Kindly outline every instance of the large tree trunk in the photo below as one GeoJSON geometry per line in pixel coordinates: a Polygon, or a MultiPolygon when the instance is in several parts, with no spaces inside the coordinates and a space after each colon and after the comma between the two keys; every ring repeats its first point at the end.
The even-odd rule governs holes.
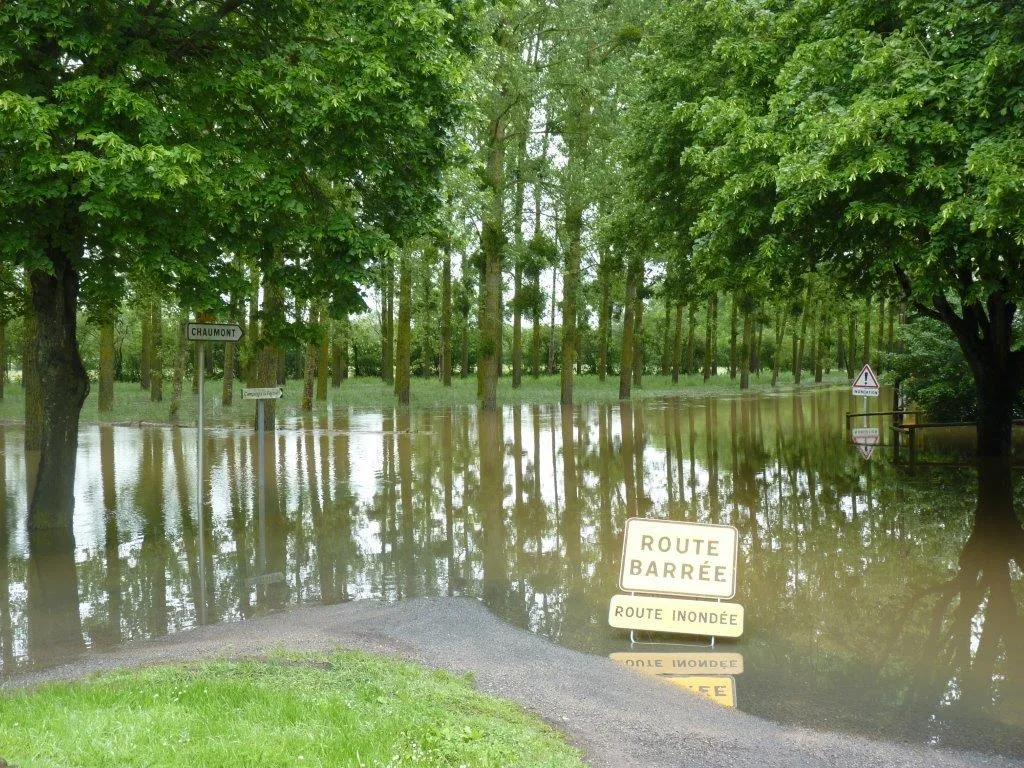
{"type": "Polygon", "coordinates": [[[391,257],[388,257],[384,267],[385,272],[382,305],[381,334],[382,340],[381,377],[384,382],[390,384],[394,383],[394,308],[393,304],[394,292],[394,275],[391,262],[391,257]]]}
{"type": "Polygon", "coordinates": [[[637,289],[635,301],[634,322],[633,367],[633,387],[641,388],[646,364],[645,354],[644,307],[644,288],[643,277],[644,273],[642,261],[639,263],[637,274],[637,289]]]}
{"type": "Polygon", "coordinates": [[[573,367],[577,353],[577,309],[582,251],[583,210],[581,201],[576,200],[567,212],[565,224],[567,239],[563,285],[561,359],[561,390],[560,401],[563,406],[573,405],[573,367]]]}
{"type": "Polygon", "coordinates": [[[740,390],[744,390],[749,388],[750,368],[753,334],[753,320],[749,309],[744,308],[742,315],[742,343],[739,353],[740,390]]]}
{"type": "Polygon", "coordinates": [[[557,267],[553,267],[552,272],[551,305],[549,335],[547,354],[546,374],[550,376],[554,374],[555,348],[555,323],[556,301],[555,297],[557,288],[557,267]]]}
{"type": "Polygon", "coordinates": [[[30,529],[55,529],[70,532],[74,503],[74,488],[80,412],[89,391],[89,380],[79,354],[77,339],[77,320],[79,276],[72,264],[72,255],[58,248],[52,248],[48,254],[53,274],[36,270],[30,274],[32,306],[36,322],[39,383],[42,406],[41,452],[34,494],[29,509],[28,524],[30,529]]]}
{"type": "Polygon", "coordinates": [[[451,387],[452,379],[452,334],[451,313],[452,309],[451,256],[450,249],[445,247],[443,257],[441,312],[441,326],[440,377],[443,387],[451,387]]]}
{"type": "Polygon", "coordinates": [[[396,350],[396,361],[394,391],[400,405],[408,405],[410,401],[411,355],[411,293],[412,273],[411,258],[407,250],[403,249],[400,257],[399,272],[399,301],[396,350]]]}
{"type": "Polygon", "coordinates": [[[636,307],[637,281],[639,270],[637,265],[638,257],[631,255],[627,267],[625,285],[625,295],[621,361],[619,381],[619,399],[628,399],[631,395],[633,362],[635,342],[635,335],[634,331],[635,321],[634,315],[636,307]]]}
{"type": "MultiPolygon", "coordinates": [[[[318,345],[308,341],[304,346],[305,350],[303,374],[303,388],[300,408],[304,412],[312,412],[317,363],[319,355],[318,345]]],[[[316,310],[311,306],[309,310],[309,321],[311,325],[315,325],[316,319],[316,310]]]]}
{"type": "Polygon", "coordinates": [[[100,413],[109,413],[113,411],[114,397],[114,362],[115,326],[112,318],[104,318],[100,327],[99,374],[98,409],[100,413]]]}

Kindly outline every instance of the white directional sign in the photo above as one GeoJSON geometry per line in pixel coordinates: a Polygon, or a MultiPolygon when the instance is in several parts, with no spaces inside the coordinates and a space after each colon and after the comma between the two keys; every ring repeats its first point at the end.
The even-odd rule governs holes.
{"type": "Polygon", "coordinates": [[[852,441],[855,445],[862,446],[877,446],[880,441],[880,430],[876,427],[858,427],[851,430],[852,441]]]}
{"type": "Polygon", "coordinates": [[[283,397],[283,387],[269,387],[267,388],[254,388],[242,389],[242,396],[243,400],[259,400],[278,399],[283,397]]]}
{"type": "Polygon", "coordinates": [[[238,342],[244,335],[244,330],[239,326],[235,324],[207,323],[188,323],[186,327],[186,340],[194,342],[204,341],[221,342],[238,342]]]}
{"type": "Polygon", "coordinates": [[[626,522],[619,586],[624,592],[642,592],[728,599],[736,593],[736,570],[738,539],[737,529],[731,526],[715,525],[630,517],[626,522]]]}
{"type": "Polygon", "coordinates": [[[871,364],[865,364],[860,373],[854,380],[851,393],[855,396],[874,397],[878,397],[880,393],[880,386],[877,378],[870,365],[871,364]]]}

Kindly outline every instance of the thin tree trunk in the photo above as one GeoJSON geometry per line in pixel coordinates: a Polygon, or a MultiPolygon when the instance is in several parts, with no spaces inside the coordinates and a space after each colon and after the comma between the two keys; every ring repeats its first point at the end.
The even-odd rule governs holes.
{"type": "Polygon", "coordinates": [[[787,316],[785,308],[780,306],[777,311],[775,330],[775,342],[773,358],[771,387],[775,387],[777,385],[781,364],[781,355],[787,316]]]}
{"type": "Polygon", "coordinates": [[[738,321],[738,310],[736,294],[734,292],[731,299],[730,338],[730,356],[729,373],[730,379],[735,379],[737,374],[737,353],[738,321]]]}
{"type": "Polygon", "coordinates": [[[549,339],[547,353],[547,361],[546,374],[550,376],[554,374],[555,348],[555,321],[557,277],[557,267],[552,267],[552,274],[551,305],[549,339]]]}
{"type": "Polygon", "coordinates": [[[304,412],[312,412],[318,353],[318,348],[316,344],[308,342],[304,345],[305,349],[305,354],[303,374],[303,387],[301,403],[301,410],[304,412]]]}
{"type": "Polygon", "coordinates": [[[715,291],[712,296],[711,306],[712,310],[711,315],[711,376],[718,376],[718,332],[719,300],[717,291],[715,291]]]}
{"type": "Polygon", "coordinates": [[[644,290],[643,279],[643,267],[641,262],[637,275],[637,289],[635,301],[634,322],[633,385],[639,389],[642,385],[642,381],[646,363],[645,356],[644,307],[643,294],[644,290]]]}
{"type": "MultiPolygon", "coordinates": [[[[543,322],[543,308],[540,304],[534,308],[533,317],[533,324],[531,346],[531,359],[532,375],[534,379],[538,379],[541,371],[541,338],[543,322]]],[[[538,289],[539,287],[539,278],[538,280],[538,289]]]]}
{"type": "Polygon", "coordinates": [[[152,319],[153,311],[151,303],[143,304],[141,323],[140,375],[140,387],[147,391],[150,387],[152,364],[152,319]]]}
{"type": "Polygon", "coordinates": [[[155,299],[152,304],[151,329],[152,340],[151,345],[151,363],[150,388],[151,402],[162,402],[163,396],[163,328],[162,303],[159,299],[155,299]]]}
{"type": "Polygon", "coordinates": [[[329,380],[329,365],[331,336],[330,329],[330,322],[326,306],[322,306],[319,313],[320,344],[318,352],[316,386],[316,400],[322,402],[327,400],[329,380]]]}
{"type": "Polygon", "coordinates": [[[881,375],[884,365],[884,361],[883,357],[885,338],[885,322],[887,303],[884,297],[880,300],[879,309],[879,318],[876,343],[875,358],[875,372],[881,375]]]}
{"type": "Polygon", "coordinates": [[[441,312],[441,332],[440,373],[441,382],[444,387],[451,387],[452,379],[452,333],[451,314],[452,308],[451,259],[450,249],[445,247],[443,257],[441,312]]]}
{"type": "Polygon", "coordinates": [[[227,342],[224,346],[224,367],[222,383],[222,394],[221,401],[223,406],[228,407],[233,406],[233,390],[237,349],[237,342],[227,342]]]}
{"type": "Polygon", "coordinates": [[[624,312],[621,361],[619,379],[619,399],[627,399],[631,397],[633,361],[635,338],[634,331],[637,287],[636,283],[638,270],[636,265],[637,257],[630,254],[626,272],[624,312]]]}
{"type": "Polygon", "coordinates": [[[342,381],[342,344],[339,333],[331,343],[331,387],[334,389],[340,388],[342,381]]]}
{"type": "Polygon", "coordinates": [[[856,334],[857,324],[857,317],[855,312],[849,313],[848,332],[848,337],[846,361],[846,365],[848,377],[852,379],[855,372],[855,362],[857,346],[856,334]]]}
{"type": "MultiPolygon", "coordinates": [[[[351,327],[351,321],[347,313],[342,317],[338,344],[340,347],[340,356],[339,365],[340,371],[338,375],[341,383],[345,381],[349,378],[349,373],[350,365],[354,363],[356,355],[352,344],[351,327]]],[[[359,375],[358,370],[354,370],[353,375],[359,375]]]]}
{"type": "Polygon", "coordinates": [[[113,411],[114,397],[114,360],[115,326],[112,318],[104,318],[100,328],[99,385],[98,396],[98,409],[100,413],[109,413],[113,411]]]}
{"type": "Polygon", "coordinates": [[[609,359],[609,347],[611,300],[611,276],[607,264],[607,254],[605,248],[601,248],[599,252],[600,261],[598,271],[600,276],[601,294],[599,316],[599,334],[598,373],[599,381],[604,382],[608,373],[609,359]]]}
{"type": "Polygon", "coordinates": [[[396,354],[396,366],[394,390],[400,405],[408,405],[410,401],[411,355],[411,336],[412,272],[411,257],[407,249],[403,249],[400,256],[399,273],[399,300],[396,354]]]}
{"type": "Polygon", "coordinates": [[[688,303],[688,321],[687,344],[685,374],[688,376],[696,372],[694,366],[695,346],[696,314],[696,303],[692,301],[688,303]]]}
{"type": "Polygon", "coordinates": [[[671,332],[672,328],[672,317],[671,304],[666,292],[663,304],[664,315],[663,320],[662,333],[661,356],[659,370],[659,374],[663,376],[669,375],[672,365],[671,361],[673,348],[671,332]]]}
{"type": "Polygon", "coordinates": [[[7,378],[6,334],[7,322],[0,322],[0,401],[4,400],[5,386],[7,378]]]}
{"type": "Polygon", "coordinates": [[[745,308],[742,314],[742,343],[739,353],[740,390],[744,390],[749,388],[750,380],[750,365],[752,348],[753,328],[753,320],[751,316],[751,311],[745,308]]]}
{"type": "Polygon", "coordinates": [[[805,345],[808,321],[812,310],[812,300],[810,287],[805,289],[799,334],[794,362],[794,380],[796,384],[800,383],[802,376],[803,362],[805,350],[805,345]]]}
{"type": "Polygon", "coordinates": [[[188,342],[185,336],[185,329],[187,318],[184,312],[179,312],[178,332],[177,336],[178,340],[172,377],[172,392],[169,413],[169,420],[173,425],[178,423],[188,351],[188,342]]]}
{"type": "Polygon", "coordinates": [[[382,357],[381,378],[385,383],[393,384],[394,380],[394,310],[393,305],[394,287],[394,277],[390,255],[385,264],[384,288],[383,293],[381,326],[382,332],[382,357]]]}
{"type": "Polygon", "coordinates": [[[705,324],[705,340],[703,360],[703,381],[707,382],[712,374],[712,370],[714,366],[712,358],[713,354],[713,340],[714,324],[712,319],[714,311],[714,296],[709,296],[706,313],[705,324]]]}
{"type": "Polygon", "coordinates": [[[871,322],[872,318],[871,297],[865,298],[864,327],[863,345],[862,358],[862,365],[870,363],[871,357],[871,322]]]}
{"type": "Polygon", "coordinates": [[[672,382],[677,385],[679,381],[682,353],[682,325],[683,305],[682,300],[676,303],[675,325],[673,334],[672,353],[672,382]]]}

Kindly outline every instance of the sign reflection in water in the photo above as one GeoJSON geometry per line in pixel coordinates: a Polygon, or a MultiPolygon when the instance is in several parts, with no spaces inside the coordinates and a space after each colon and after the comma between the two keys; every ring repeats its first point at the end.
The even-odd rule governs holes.
{"type": "Polygon", "coordinates": [[[737,600],[746,606],[746,635],[718,649],[744,656],[741,709],[785,722],[1011,754],[1024,753],[1024,631],[1022,624],[1024,533],[1011,508],[1013,485],[1006,468],[965,468],[924,468],[911,476],[883,461],[865,465],[844,438],[843,414],[852,407],[849,393],[832,391],[799,396],[656,402],[578,408],[570,412],[538,406],[506,409],[500,417],[478,420],[472,409],[383,412],[337,410],[319,422],[287,421],[266,443],[269,484],[264,535],[256,515],[255,439],[249,430],[210,430],[205,443],[205,546],[200,549],[194,509],[196,448],[190,430],[88,427],[81,438],[73,537],[30,538],[25,528],[27,464],[21,428],[0,426],[0,662],[4,676],[59,661],[89,648],[189,629],[202,614],[209,621],[230,621],[298,603],[458,594],[478,597],[507,621],[580,650],[604,654],[623,650],[623,633],[605,626],[607,604],[616,590],[624,520],[641,515],[737,526],[741,540],[737,600]]]}

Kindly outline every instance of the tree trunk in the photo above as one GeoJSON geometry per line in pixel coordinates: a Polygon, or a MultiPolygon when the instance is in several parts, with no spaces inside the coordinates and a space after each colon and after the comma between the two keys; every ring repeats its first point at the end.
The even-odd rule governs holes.
{"type": "Polygon", "coordinates": [[[485,411],[497,410],[497,387],[501,364],[502,338],[502,270],[505,246],[504,215],[506,135],[508,111],[505,107],[507,95],[503,86],[502,97],[497,102],[488,127],[488,139],[486,159],[486,179],[487,198],[481,224],[481,249],[483,259],[480,292],[480,327],[478,331],[478,375],[480,403],[485,411]]]}
{"type": "Polygon", "coordinates": [[[887,303],[884,297],[880,300],[879,309],[879,318],[876,343],[875,356],[875,371],[877,375],[883,373],[884,363],[883,357],[885,338],[885,322],[887,303]]]}
{"type": "Polygon", "coordinates": [[[331,348],[331,385],[332,389],[336,389],[341,386],[342,378],[342,343],[337,337],[332,341],[331,348]]]}
{"type": "Polygon", "coordinates": [[[561,361],[561,392],[560,401],[563,406],[573,405],[573,367],[577,353],[577,309],[582,251],[583,210],[581,201],[576,200],[571,209],[567,210],[565,224],[567,239],[563,285],[561,361]]]}
{"type": "Polygon", "coordinates": [[[399,301],[397,335],[395,380],[394,389],[399,404],[408,405],[410,401],[411,355],[411,334],[412,274],[411,257],[407,249],[403,249],[400,256],[399,273],[399,301]]]}
{"type": "Polygon", "coordinates": [[[712,294],[711,303],[711,376],[717,376],[718,360],[718,319],[719,299],[717,291],[712,294]]]}
{"type": "Polygon", "coordinates": [[[685,374],[688,376],[695,373],[694,365],[695,345],[696,313],[696,304],[692,300],[688,305],[688,322],[687,345],[685,374]]]}
{"type": "Polygon", "coordinates": [[[847,345],[846,366],[848,378],[852,379],[855,374],[855,362],[857,345],[856,338],[857,317],[855,312],[851,312],[849,316],[847,345]]]}
{"type": "Polygon", "coordinates": [[[233,389],[237,348],[237,342],[226,342],[224,346],[224,367],[222,385],[222,396],[221,398],[222,406],[229,407],[233,405],[233,389]]]}
{"type": "MultiPolygon", "coordinates": [[[[541,370],[541,338],[543,322],[543,306],[537,305],[533,314],[533,324],[531,346],[531,357],[532,377],[538,380],[541,370]]],[[[538,279],[538,289],[539,287],[539,277],[538,279]]]]}
{"type": "Polygon", "coordinates": [[[446,247],[443,256],[441,311],[441,326],[440,377],[443,387],[451,387],[452,375],[452,342],[451,333],[452,327],[451,323],[452,301],[451,266],[451,251],[446,247]]]}
{"type": "Polygon", "coordinates": [[[304,412],[312,412],[318,353],[318,348],[316,344],[307,342],[305,345],[305,354],[303,374],[303,387],[301,403],[301,410],[304,412]]]}
{"type": "Polygon", "coordinates": [[[39,451],[42,445],[43,411],[40,377],[38,343],[37,318],[32,302],[30,282],[27,288],[28,303],[24,319],[22,361],[22,378],[25,402],[25,428],[24,439],[26,451],[39,451]]]}
{"type": "Polygon", "coordinates": [[[547,359],[546,374],[550,376],[554,374],[555,348],[555,321],[557,278],[557,267],[552,267],[552,274],[551,305],[549,336],[547,352],[547,359]]]}
{"type": "Polygon", "coordinates": [[[823,379],[823,361],[825,340],[827,337],[828,317],[826,309],[819,303],[816,308],[815,319],[813,363],[814,383],[821,383],[823,379]]]}
{"type": "Polygon", "coordinates": [[[50,529],[66,531],[70,535],[74,503],[74,488],[80,412],[89,391],[89,380],[79,354],[77,339],[77,320],[79,276],[72,264],[72,254],[53,246],[48,254],[53,274],[36,270],[30,274],[32,307],[36,322],[36,348],[38,356],[39,389],[42,405],[41,453],[34,494],[29,508],[28,525],[30,529],[50,529]]]}
{"type": "Polygon", "coordinates": [[[151,363],[150,388],[151,402],[162,402],[163,391],[162,387],[163,379],[163,330],[162,303],[159,299],[155,299],[152,304],[151,329],[151,363]]]}
{"type": "Polygon", "coordinates": [[[316,400],[322,402],[327,400],[329,377],[330,340],[330,323],[326,306],[322,306],[319,313],[319,329],[321,335],[317,363],[316,390],[316,400]]]}
{"type": "Polygon", "coordinates": [[[677,385],[679,381],[682,353],[682,326],[683,304],[680,300],[676,305],[675,325],[674,327],[672,349],[672,382],[677,385]]]}
{"type": "Polygon", "coordinates": [[[385,269],[381,324],[382,350],[381,378],[385,383],[394,384],[394,309],[393,305],[394,287],[394,275],[392,265],[392,259],[389,255],[383,268],[385,269]]]}
{"type": "Polygon", "coordinates": [[[801,382],[808,321],[812,310],[812,298],[809,286],[805,291],[799,333],[797,341],[796,354],[794,360],[794,381],[797,385],[801,382]]]}
{"type": "Polygon", "coordinates": [[[114,360],[115,326],[112,318],[105,318],[102,322],[100,328],[99,373],[98,409],[100,413],[109,413],[113,411],[114,397],[114,360]]]}
{"type": "Polygon", "coordinates": [[[605,248],[601,248],[599,252],[600,261],[598,271],[600,278],[601,292],[599,320],[598,378],[602,383],[607,379],[608,368],[611,302],[611,276],[607,264],[607,254],[605,248]]]}
{"type": "Polygon", "coordinates": [[[863,348],[862,355],[862,365],[870,363],[871,347],[871,317],[872,313],[871,304],[871,297],[865,298],[864,327],[863,348]]]}
{"type": "MultiPolygon", "coordinates": [[[[352,350],[351,331],[351,322],[347,313],[342,317],[338,343],[340,348],[339,371],[337,375],[339,379],[339,383],[346,381],[349,377],[349,369],[355,354],[352,350]]],[[[354,371],[354,375],[358,375],[358,371],[354,371]]]]}
{"type": "Polygon", "coordinates": [[[173,424],[177,424],[179,414],[189,345],[185,335],[185,330],[187,318],[184,312],[180,312],[178,325],[177,344],[174,367],[172,375],[172,392],[169,413],[169,421],[173,424]]]}
{"type": "Polygon", "coordinates": [[[627,399],[631,397],[633,360],[634,355],[635,335],[634,330],[637,287],[636,283],[639,270],[636,265],[637,257],[631,254],[627,267],[626,273],[622,348],[619,381],[619,399],[627,399]]]}
{"type": "Polygon", "coordinates": [[[642,262],[638,265],[637,276],[637,289],[635,301],[634,320],[633,365],[633,385],[639,389],[642,385],[642,381],[646,363],[645,356],[644,307],[643,294],[644,290],[643,279],[643,267],[642,262]]]}
{"type": "Polygon", "coordinates": [[[663,376],[669,375],[672,365],[672,351],[673,347],[672,338],[672,310],[668,295],[665,293],[663,305],[664,315],[663,319],[662,332],[661,356],[659,370],[659,374],[663,376]]]}
{"type": "Polygon", "coordinates": [[[4,400],[5,386],[7,378],[6,334],[6,329],[7,323],[0,321],[0,401],[4,400]]]}
{"type": "Polygon", "coordinates": [[[737,374],[737,365],[738,361],[737,356],[738,318],[737,296],[733,292],[731,303],[730,332],[730,358],[729,373],[730,379],[735,379],[737,374]]]}
{"type": "MultiPolygon", "coordinates": [[[[263,308],[265,320],[262,325],[257,347],[256,380],[253,386],[258,388],[279,386],[278,363],[281,355],[275,338],[271,337],[268,329],[282,326],[284,321],[284,301],[281,287],[264,281],[264,289],[263,308]]],[[[264,400],[264,423],[266,431],[273,432],[276,428],[276,399],[264,400]]]]}
{"type": "Polygon", "coordinates": [[[739,353],[740,390],[749,389],[751,352],[752,354],[753,322],[750,310],[744,308],[742,319],[742,343],[739,353]]]}
{"type": "Polygon", "coordinates": [[[712,320],[714,309],[714,297],[709,295],[706,313],[705,324],[705,340],[703,360],[703,381],[707,382],[712,374],[712,370],[714,366],[712,359],[713,353],[713,343],[712,338],[714,330],[714,324],[712,320]]]}
{"type": "Polygon", "coordinates": [[[146,390],[150,388],[152,365],[152,317],[153,313],[151,303],[147,303],[142,307],[141,330],[140,373],[140,384],[142,389],[146,390]]]}
{"type": "Polygon", "coordinates": [[[781,355],[786,323],[786,312],[784,307],[780,307],[777,311],[775,330],[775,344],[773,358],[771,387],[775,387],[777,385],[781,364],[781,355]]]}

